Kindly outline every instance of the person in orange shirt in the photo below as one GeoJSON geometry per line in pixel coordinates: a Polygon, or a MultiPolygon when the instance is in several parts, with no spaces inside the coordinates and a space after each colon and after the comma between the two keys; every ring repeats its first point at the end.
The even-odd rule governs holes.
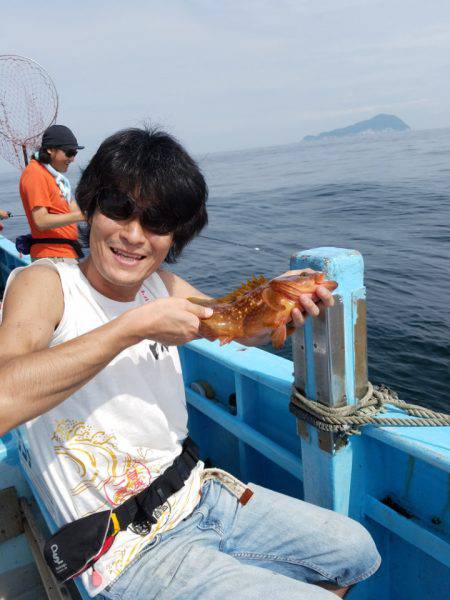
{"type": "Polygon", "coordinates": [[[85,219],[71,194],[70,182],[64,175],[77,153],[83,146],[79,146],[76,137],[68,127],[61,125],[52,125],[44,132],[40,148],[23,172],[20,181],[20,194],[31,231],[31,236],[22,236],[16,240],[16,246],[21,252],[30,254],[32,260],[46,258],[74,262],[82,255],[78,237],[77,223],[85,219]]]}

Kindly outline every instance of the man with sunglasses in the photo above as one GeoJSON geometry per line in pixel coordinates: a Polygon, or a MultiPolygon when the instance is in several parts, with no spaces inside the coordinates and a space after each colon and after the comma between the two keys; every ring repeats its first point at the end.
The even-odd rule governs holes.
{"type": "MultiPolygon", "coordinates": [[[[11,272],[5,291],[0,339],[0,415],[0,436],[23,422],[28,438],[31,473],[59,527],[58,541],[48,541],[47,561],[64,577],[80,575],[91,597],[148,600],[155,597],[184,599],[226,597],[325,600],[344,595],[348,588],[377,570],[380,558],[371,537],[358,523],[340,515],[254,485],[249,489],[227,473],[206,469],[189,443],[185,391],[177,347],[199,337],[200,320],[211,316],[213,309],[190,303],[188,297],[204,295],[161,264],[175,262],[184,248],[207,224],[207,186],[197,165],[178,142],[160,130],[131,129],[118,132],[103,142],[84,171],[77,187],[77,199],[87,222],[90,254],[77,265],[44,261],[11,272]]],[[[317,316],[319,300],[325,308],[334,303],[327,288],[318,288],[316,297],[304,294],[299,297],[303,310],[293,309],[293,326],[302,327],[305,315],[317,316]]],[[[247,346],[268,343],[270,331],[257,338],[242,340],[247,346]]]]}
{"type": "Polygon", "coordinates": [[[70,180],[64,176],[79,150],[85,147],[79,145],[75,136],[69,128],[63,125],[51,125],[43,134],[41,146],[23,172],[20,181],[20,194],[31,231],[31,236],[21,236],[30,246],[31,259],[50,258],[62,261],[76,261],[81,255],[81,248],[79,244],[77,223],[84,220],[83,216],[71,194],[70,180]]]}

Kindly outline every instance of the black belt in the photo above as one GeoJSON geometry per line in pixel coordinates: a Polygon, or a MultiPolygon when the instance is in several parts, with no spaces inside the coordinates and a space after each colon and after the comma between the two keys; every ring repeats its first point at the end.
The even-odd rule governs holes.
{"type": "Polygon", "coordinates": [[[83,258],[84,254],[81,245],[78,240],[71,239],[67,238],[31,238],[31,242],[30,247],[37,244],[56,244],[69,245],[74,249],[78,256],[78,258],[83,258]]]}
{"type": "Polygon", "coordinates": [[[184,486],[184,482],[188,479],[192,470],[199,460],[197,446],[188,436],[183,445],[183,451],[166,470],[163,474],[151,483],[145,490],[130,498],[113,511],[117,517],[121,530],[125,530],[130,525],[133,530],[141,535],[146,535],[157,521],[153,514],[154,510],[164,504],[170,496],[177,492],[184,486]]]}
{"type": "Polygon", "coordinates": [[[33,245],[40,244],[56,244],[69,245],[74,249],[78,256],[78,258],[83,258],[84,254],[80,243],[77,239],[61,238],[33,238],[31,234],[26,234],[17,237],[15,243],[17,251],[25,255],[29,255],[33,245]]]}
{"type": "Polygon", "coordinates": [[[89,568],[104,554],[110,549],[118,532],[125,530],[130,526],[133,531],[142,535],[149,534],[152,525],[158,521],[153,514],[155,510],[165,504],[168,498],[182,488],[199,459],[197,445],[188,437],[184,442],[182,452],[165,472],[154,480],[149,486],[114,509],[92,514],[65,525],[45,543],[44,556],[51,570],[58,581],[62,582],[79,575],[89,568]]]}

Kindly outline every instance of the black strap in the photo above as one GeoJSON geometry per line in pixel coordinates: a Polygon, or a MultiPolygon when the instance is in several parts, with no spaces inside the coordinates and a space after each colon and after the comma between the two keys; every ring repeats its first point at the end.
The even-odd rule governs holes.
{"type": "Polygon", "coordinates": [[[57,244],[70,245],[76,252],[79,258],[82,258],[84,255],[81,245],[78,240],[71,239],[67,238],[33,238],[32,236],[30,246],[37,244],[57,244]]]}
{"type": "Polygon", "coordinates": [[[106,510],[86,516],[65,525],[49,538],[45,544],[44,553],[46,561],[57,580],[62,582],[79,575],[91,566],[104,554],[109,551],[119,531],[124,530],[129,526],[136,533],[146,536],[157,519],[153,516],[155,509],[164,505],[170,496],[181,489],[199,459],[197,447],[190,438],[186,438],[181,453],[164,473],[155,479],[148,487],[113,510],[106,510]]]}
{"type": "Polygon", "coordinates": [[[168,498],[182,488],[199,459],[198,446],[188,437],[184,440],[182,452],[166,470],[163,474],[158,477],[145,489],[127,500],[113,511],[117,517],[121,530],[126,530],[131,523],[137,533],[145,533],[149,531],[152,524],[157,523],[153,513],[157,507],[164,505],[168,498]]]}

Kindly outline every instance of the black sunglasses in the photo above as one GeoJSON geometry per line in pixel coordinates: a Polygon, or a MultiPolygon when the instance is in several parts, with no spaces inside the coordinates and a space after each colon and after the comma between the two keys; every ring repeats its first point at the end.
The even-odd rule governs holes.
{"type": "Polygon", "coordinates": [[[65,154],[67,158],[71,158],[76,156],[78,152],[78,150],[74,149],[62,149],[65,154]]]}
{"type": "Polygon", "coordinates": [[[129,196],[121,194],[117,192],[104,192],[98,197],[97,204],[100,211],[103,215],[113,220],[129,220],[136,213],[140,212],[134,201],[129,196]]]}
{"type": "Polygon", "coordinates": [[[152,231],[161,235],[165,235],[171,232],[170,228],[158,222],[157,218],[150,209],[145,210],[137,206],[134,200],[128,195],[115,191],[105,191],[98,196],[97,203],[98,209],[105,217],[118,221],[126,221],[132,218],[138,218],[142,226],[146,229],[152,231]]]}

